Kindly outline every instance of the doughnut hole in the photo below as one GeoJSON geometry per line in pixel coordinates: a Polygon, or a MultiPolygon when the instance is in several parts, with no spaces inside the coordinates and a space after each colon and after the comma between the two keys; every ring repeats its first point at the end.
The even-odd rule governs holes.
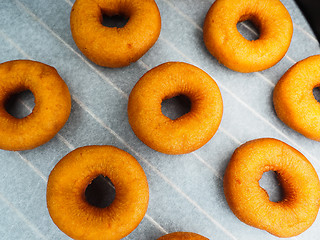
{"type": "Polygon", "coordinates": [[[317,87],[313,89],[313,95],[316,100],[320,103],[320,88],[318,87],[317,87]]]}
{"type": "Polygon", "coordinates": [[[116,193],[114,185],[110,179],[106,176],[104,176],[100,174],[89,183],[85,191],[85,198],[86,200],[89,204],[98,208],[105,208],[111,205],[115,198],[116,193]]]}
{"type": "Polygon", "coordinates": [[[33,93],[29,90],[25,90],[23,91],[19,91],[15,93],[9,95],[6,99],[4,103],[5,110],[11,115],[16,118],[21,119],[26,117],[31,114],[35,105],[35,99],[33,93]]]}
{"type": "Polygon", "coordinates": [[[284,198],[284,193],[280,183],[278,180],[278,176],[276,172],[269,170],[271,171],[264,172],[259,182],[260,187],[261,187],[268,193],[269,199],[270,201],[275,202],[279,202],[283,200],[284,198]]]}
{"type": "Polygon", "coordinates": [[[257,25],[257,20],[249,19],[246,17],[242,17],[237,24],[237,29],[242,36],[246,39],[250,41],[254,41],[259,39],[260,37],[260,28],[258,24],[257,25]]]}
{"type": "Polygon", "coordinates": [[[101,22],[103,26],[112,28],[114,27],[118,28],[122,28],[126,25],[129,20],[129,18],[123,15],[109,15],[102,13],[102,22],[101,22]]]}
{"type": "Polygon", "coordinates": [[[161,104],[161,110],[164,115],[169,118],[173,120],[175,120],[186,114],[190,112],[191,108],[191,100],[186,96],[181,94],[174,97],[166,99],[163,100],[161,104]]]}

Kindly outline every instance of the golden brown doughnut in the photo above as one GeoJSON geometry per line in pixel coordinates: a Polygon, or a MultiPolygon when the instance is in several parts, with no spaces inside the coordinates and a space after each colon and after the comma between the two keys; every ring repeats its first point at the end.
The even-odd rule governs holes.
{"type": "Polygon", "coordinates": [[[227,167],[224,177],[224,191],[226,199],[233,213],[243,222],[254,227],[265,230],[274,235],[280,237],[290,237],[295,236],[303,232],[310,227],[315,220],[320,206],[320,185],[318,176],[315,170],[311,164],[300,152],[288,145],[278,140],[269,138],[251,140],[236,149],[227,167]],[[263,173],[269,171],[275,171],[284,193],[283,199],[278,202],[273,202],[269,200],[268,193],[259,185],[259,181],[263,173]]]}
{"type": "Polygon", "coordinates": [[[167,234],[159,238],[158,240],[209,240],[209,239],[198,234],[189,232],[176,232],[168,234],[167,234]]]}
{"type": "Polygon", "coordinates": [[[129,97],[128,108],[128,114],[129,122],[134,132],[139,139],[151,148],[157,151],[168,154],[182,154],[191,152],[201,147],[209,141],[218,129],[222,117],[223,107],[221,93],[216,83],[210,76],[200,69],[190,64],[179,62],[169,62],[158,66],[147,72],[137,83],[134,87],[129,97]],[[190,99],[191,103],[191,111],[177,119],[173,120],[162,114],[161,107],[162,101],[180,95],[184,95],[190,99]]]}
{"type": "Polygon", "coordinates": [[[71,32],[74,40],[80,51],[92,61],[99,65],[113,68],[126,66],[142,57],[155,43],[160,33],[161,25],[161,20],[158,8],[154,0],[132,0],[128,1],[112,0],[76,0],[72,8],[70,19],[71,32]],[[123,28],[112,27],[106,27],[102,25],[102,18],[103,14],[110,16],[121,15],[129,18],[129,20],[123,28]]]}
{"type": "Polygon", "coordinates": [[[320,55],[316,55],[307,58],[297,63],[286,72],[279,81],[274,89],[273,98],[274,107],[278,116],[283,122],[296,131],[313,140],[320,141],[320,103],[315,98],[313,94],[313,89],[320,86],[320,55]]]}
{"type": "Polygon", "coordinates": [[[71,97],[67,86],[54,68],[43,63],[27,60],[16,60],[0,64],[0,148],[2,149],[15,151],[32,149],[45,143],[52,139],[65,124],[69,116],[71,109],[71,97]],[[31,114],[21,119],[15,118],[6,111],[5,106],[6,101],[13,95],[30,89],[35,98],[35,106],[31,114]]]}
{"type": "Polygon", "coordinates": [[[207,48],[212,55],[221,63],[232,70],[240,72],[250,72],[261,71],[271,67],[281,60],[289,48],[293,31],[293,26],[290,15],[282,3],[278,0],[216,0],[208,11],[203,27],[204,41],[207,48]],[[239,32],[237,28],[237,23],[247,20],[253,21],[255,26],[259,29],[260,35],[259,39],[252,41],[245,39],[239,32]]]}
{"type": "Polygon", "coordinates": [[[112,146],[85,146],[77,149],[71,152],[59,161],[50,174],[47,187],[47,204],[50,215],[55,224],[66,234],[72,238],[80,240],[118,240],[126,236],[136,228],[144,216],[148,207],[149,193],[147,179],[143,169],[133,156],[124,151],[112,146]],[[89,204],[85,197],[85,192],[88,185],[99,175],[107,176],[114,185],[116,194],[113,202],[108,207],[100,208],[89,204]]]}

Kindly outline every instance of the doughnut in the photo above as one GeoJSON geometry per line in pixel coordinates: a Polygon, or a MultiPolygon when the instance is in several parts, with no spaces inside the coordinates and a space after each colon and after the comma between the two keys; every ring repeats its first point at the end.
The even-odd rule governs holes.
{"type": "Polygon", "coordinates": [[[203,29],[203,35],[205,44],[209,52],[221,63],[232,70],[245,73],[252,72],[261,71],[271,67],[281,60],[288,50],[291,40],[293,32],[293,26],[291,18],[287,10],[279,0],[216,0],[211,7],[208,12],[205,19],[203,29]],[[237,28],[237,23],[247,20],[251,21],[259,30],[260,34],[258,39],[253,41],[249,41],[240,34],[237,28]]]}
{"type": "Polygon", "coordinates": [[[128,1],[114,0],[76,0],[72,8],[70,19],[71,30],[74,41],[82,53],[93,62],[101,66],[114,68],[126,66],[142,57],[154,44],[157,40],[159,36],[161,27],[161,20],[159,10],[154,0],[132,0],[128,1]],[[121,15],[129,19],[127,24],[122,28],[102,26],[103,14],[109,16],[121,15]]]}
{"type": "Polygon", "coordinates": [[[63,80],[59,75],[55,68],[39,62],[27,60],[16,60],[7,62],[0,63],[0,148],[6,150],[16,151],[33,149],[47,142],[54,137],[67,121],[71,110],[71,97],[67,86],[63,80]],[[4,106],[11,96],[29,89],[33,93],[35,100],[35,105],[31,114],[21,119],[16,118],[8,113],[4,106]]]}
{"type": "Polygon", "coordinates": [[[310,227],[315,220],[320,206],[320,185],[318,176],[315,170],[309,161],[298,151],[290,146],[279,140],[268,138],[263,138],[250,141],[237,148],[233,154],[225,172],[223,186],[226,199],[229,206],[235,215],[243,222],[251,226],[267,231],[272,234],[279,237],[293,237],[303,232],[310,227]],[[268,171],[275,171],[284,193],[283,199],[278,202],[273,202],[269,200],[268,194],[259,184],[262,174],[268,171]]]}
{"type": "MultiPolygon", "coordinates": [[[[118,240],[123,238],[133,231],[138,225],[144,216],[148,207],[149,193],[147,179],[145,174],[142,168],[135,158],[128,153],[113,146],[86,146],[77,149],[69,153],[59,161],[50,174],[47,186],[47,206],[51,217],[54,223],[66,234],[73,239],[84,240],[118,240]],[[107,177],[115,189],[115,197],[107,206],[93,205],[87,199],[86,193],[89,187],[95,181],[101,182],[103,177],[107,177]]],[[[109,191],[103,191],[103,188],[108,188],[110,184],[96,187],[96,194],[102,194],[109,191]]]]}
{"type": "Polygon", "coordinates": [[[168,234],[167,234],[159,238],[158,240],[209,240],[209,239],[198,234],[189,232],[176,232],[168,234]]]}
{"type": "Polygon", "coordinates": [[[148,146],[157,151],[168,154],[182,154],[191,152],[201,147],[211,139],[217,130],[221,121],[223,109],[222,97],[219,88],[213,79],[206,73],[200,69],[190,64],[179,62],[169,62],[160,65],[150,70],[139,80],[130,93],[128,104],[128,119],[132,129],[138,138],[148,146]],[[174,120],[167,117],[161,112],[161,104],[163,100],[169,99],[182,94],[191,100],[191,111],[174,120]]]}
{"type": "Polygon", "coordinates": [[[275,87],[273,94],[273,101],[275,110],[279,118],[288,126],[308,138],[318,141],[320,141],[320,103],[315,98],[313,94],[313,89],[319,87],[320,87],[320,55],[316,55],[307,58],[297,63],[293,66],[284,74],[275,87]]]}

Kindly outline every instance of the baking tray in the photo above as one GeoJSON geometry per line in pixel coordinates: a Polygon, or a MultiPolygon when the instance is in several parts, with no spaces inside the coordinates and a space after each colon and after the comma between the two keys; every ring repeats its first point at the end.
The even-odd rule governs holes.
{"type": "MultiPolygon", "coordinates": [[[[320,54],[319,44],[299,9],[293,0],[282,1],[290,13],[294,24],[294,31],[291,45],[285,57],[275,66],[265,71],[254,73],[237,73],[222,66],[206,50],[202,37],[202,26],[206,14],[213,1],[207,0],[157,0],[162,20],[162,27],[160,36],[153,48],[138,61],[125,68],[113,69],[98,66],[89,61],[76,47],[70,32],[69,17],[73,1],[67,0],[0,0],[0,62],[16,59],[31,59],[48,64],[56,68],[69,87],[72,97],[72,110],[68,122],[55,138],[46,144],[33,150],[14,152],[0,150],[0,239],[70,239],[54,225],[49,216],[46,205],[46,184],[50,171],[61,158],[75,148],[87,145],[113,145],[129,152],[137,159],[146,172],[150,189],[150,199],[148,211],[138,228],[124,239],[154,240],[166,233],[177,231],[189,231],[198,233],[211,239],[235,239],[239,240],[276,239],[273,235],[240,222],[233,214],[227,205],[223,192],[222,179],[225,169],[234,150],[241,144],[256,138],[269,137],[280,139],[302,152],[320,174],[320,146],[318,142],[310,140],[290,129],[277,118],[272,103],[272,93],[275,85],[281,76],[296,62],[312,55],[320,54]],[[146,71],[166,61],[181,61],[193,64],[204,70],[214,78],[221,91],[224,104],[224,113],[220,127],[215,135],[204,147],[190,154],[172,156],[156,152],[144,145],[133,133],[127,119],[127,107],[128,95],[135,84],[146,71]]],[[[272,174],[265,174],[260,182],[269,192],[271,196],[276,198],[279,191],[279,187],[272,174]]],[[[293,239],[318,239],[320,234],[320,221],[319,216],[313,225],[306,231],[293,239]]],[[[32,95],[26,94],[19,99],[15,110],[25,114],[32,106],[32,95]]],[[[245,35],[253,37],[255,33],[248,24],[239,24],[238,29],[245,35]]],[[[168,106],[166,111],[176,111],[174,105],[168,106]]]]}

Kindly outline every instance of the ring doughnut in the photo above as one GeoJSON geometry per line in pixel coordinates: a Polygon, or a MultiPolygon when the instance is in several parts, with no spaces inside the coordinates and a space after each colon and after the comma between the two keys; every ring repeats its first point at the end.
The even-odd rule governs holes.
{"type": "Polygon", "coordinates": [[[167,234],[159,238],[158,240],[209,240],[209,239],[198,234],[189,232],[176,232],[168,234],[167,234]]]}
{"type": "Polygon", "coordinates": [[[290,127],[308,138],[318,141],[320,141],[320,103],[315,98],[313,94],[313,89],[319,87],[320,87],[320,55],[316,55],[307,58],[297,63],[293,66],[284,74],[275,87],[273,95],[273,101],[275,110],[279,118],[290,127]]]}
{"type": "Polygon", "coordinates": [[[126,66],[142,57],[155,43],[160,33],[161,25],[161,20],[158,8],[154,0],[132,0],[128,1],[112,0],[76,0],[72,8],[70,19],[71,30],[74,41],[82,53],[92,61],[99,65],[113,68],[126,66]],[[128,22],[123,28],[111,27],[106,27],[102,25],[103,14],[110,16],[121,15],[129,18],[128,22]]]}
{"type": "Polygon", "coordinates": [[[0,64],[0,149],[16,151],[32,149],[45,143],[52,139],[65,124],[69,116],[71,109],[71,97],[67,86],[54,68],[43,63],[27,60],[16,60],[0,64]],[[31,114],[21,119],[15,118],[6,111],[5,106],[6,101],[13,95],[30,89],[35,98],[35,106],[31,114]]]}
{"type": "Polygon", "coordinates": [[[217,130],[221,121],[223,109],[222,97],[219,89],[216,83],[210,76],[200,69],[190,64],[179,62],[169,62],[158,66],[149,71],[137,82],[129,96],[128,109],[128,116],[129,122],[134,132],[139,139],[151,148],[157,151],[168,154],[182,154],[191,152],[201,147],[211,139],[217,130]],[[190,99],[191,103],[191,111],[177,119],[173,120],[162,114],[161,107],[162,101],[180,95],[184,95],[190,99]]]}
{"type": "Polygon", "coordinates": [[[148,207],[149,193],[147,179],[143,169],[133,156],[124,151],[112,146],[85,146],[77,149],[71,152],[59,161],[50,174],[47,187],[47,206],[51,217],[55,224],[66,234],[72,238],[82,240],[118,240],[124,237],[133,231],[138,225],[144,216],[148,207]],[[86,199],[85,193],[88,186],[96,177],[102,175],[108,178],[114,185],[116,194],[114,199],[110,205],[105,207],[97,207],[90,204],[86,199]]]}
{"type": "Polygon", "coordinates": [[[203,28],[204,40],[206,46],[209,52],[221,63],[232,70],[240,72],[250,72],[261,71],[271,67],[281,60],[289,48],[293,31],[293,25],[289,13],[279,0],[216,0],[211,7],[208,12],[205,19],[203,28]],[[249,41],[240,34],[237,28],[237,23],[249,20],[259,29],[260,36],[257,40],[249,41]]]}
{"type": "Polygon", "coordinates": [[[223,186],[226,199],[233,213],[242,221],[247,224],[260,229],[265,230],[274,235],[280,237],[293,237],[303,232],[312,225],[315,220],[318,213],[320,202],[320,185],[318,176],[315,170],[311,164],[300,152],[288,145],[278,140],[269,138],[250,141],[237,148],[232,156],[225,173],[223,186]],[[263,173],[269,171],[275,171],[284,193],[283,199],[278,202],[273,202],[269,200],[268,193],[259,185],[259,181],[263,173]]]}

